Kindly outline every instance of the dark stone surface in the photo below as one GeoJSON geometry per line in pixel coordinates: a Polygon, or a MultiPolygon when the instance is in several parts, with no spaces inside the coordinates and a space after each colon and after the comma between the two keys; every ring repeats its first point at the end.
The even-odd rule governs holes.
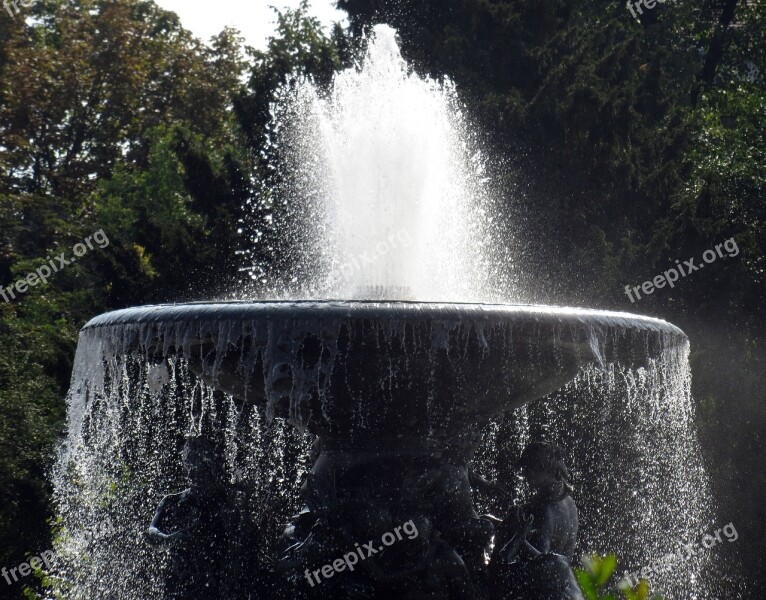
{"type": "Polygon", "coordinates": [[[547,395],[571,381],[585,364],[616,361],[639,366],[666,348],[684,343],[686,338],[678,328],[658,319],[609,312],[529,306],[356,301],[352,302],[261,302],[175,305],[129,309],[100,316],[86,325],[83,335],[97,330],[106,341],[115,338],[115,352],[143,351],[147,356],[173,353],[186,355],[198,375],[216,388],[264,407],[268,416],[288,419],[292,424],[322,437],[325,450],[378,452],[387,448],[440,451],[455,445],[473,447],[477,430],[495,416],[547,395]]]}
{"type": "Polygon", "coordinates": [[[534,442],[525,449],[518,466],[534,493],[529,504],[517,507],[513,514],[508,516],[498,529],[493,553],[489,565],[491,597],[500,600],[584,600],[570,566],[577,543],[579,524],[577,508],[571,495],[570,475],[563,459],[563,452],[557,445],[546,442],[534,442]]]}
{"type": "Polygon", "coordinates": [[[209,591],[220,588],[220,577],[223,570],[222,560],[225,554],[225,540],[236,520],[236,510],[228,501],[227,485],[222,476],[224,472],[222,456],[212,444],[203,438],[190,438],[185,443],[183,461],[188,473],[189,487],[179,493],[165,496],[159,506],[148,531],[149,541],[154,544],[172,546],[172,564],[165,582],[167,598],[177,600],[189,600],[208,597],[209,591]]]}
{"type": "MultiPolygon", "coordinates": [[[[521,467],[536,492],[534,500],[500,522],[479,516],[473,508],[473,484],[501,493],[503,488],[474,476],[468,469],[484,426],[493,417],[565,386],[587,363],[620,360],[634,365],[686,340],[682,332],[664,321],[614,313],[545,307],[354,302],[301,303],[273,302],[164,306],[120,311],[94,319],[85,328],[120,340],[122,352],[138,350],[148,355],[182,354],[202,380],[316,435],[315,463],[301,490],[303,509],[284,531],[284,550],[272,572],[258,577],[264,582],[275,573],[283,579],[283,598],[498,598],[582,600],[568,565],[577,537],[577,512],[570,495],[561,451],[550,445],[531,448],[521,467]],[[365,553],[352,570],[321,569],[356,552],[365,553]],[[418,535],[401,535],[385,548],[381,540],[406,526],[418,535]],[[497,522],[497,539],[491,562],[486,561],[497,522]]],[[[213,598],[217,535],[237,521],[216,482],[214,453],[203,452],[189,462],[191,488],[164,500],[153,523],[152,537],[158,541],[179,543],[171,586],[176,598],[213,598]]]]}

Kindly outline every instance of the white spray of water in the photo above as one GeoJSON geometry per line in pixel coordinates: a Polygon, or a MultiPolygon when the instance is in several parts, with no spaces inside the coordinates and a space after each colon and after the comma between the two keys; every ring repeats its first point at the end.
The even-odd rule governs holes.
{"type": "Polygon", "coordinates": [[[490,278],[488,255],[502,245],[492,233],[494,223],[487,208],[489,197],[484,163],[451,81],[440,82],[414,74],[401,55],[393,28],[381,24],[375,28],[361,65],[339,72],[327,94],[309,81],[292,82],[282,89],[275,104],[271,138],[283,160],[283,187],[278,191],[289,205],[286,237],[292,238],[289,252],[292,263],[282,287],[290,298],[398,299],[436,301],[496,301],[500,299],[497,275],[490,278]]]}
{"type": "MultiPolygon", "coordinates": [[[[488,476],[512,483],[514,468],[506,459],[518,457],[529,439],[552,439],[566,448],[581,517],[580,548],[584,553],[617,554],[621,573],[637,571],[655,564],[650,578],[653,589],[666,597],[693,600],[713,597],[721,570],[716,567],[716,549],[704,549],[699,541],[724,523],[715,521],[709,482],[696,432],[690,392],[689,348],[687,344],[665,350],[645,368],[626,369],[617,364],[585,368],[575,381],[547,399],[525,406],[490,426],[476,463],[477,469],[488,476]],[[691,543],[697,553],[687,557],[683,550],[691,543]],[[669,556],[679,554],[685,558],[670,561],[669,556]]],[[[515,492],[525,498],[529,491],[516,481],[515,492]]],[[[733,585],[727,586],[728,597],[740,598],[733,585]]],[[[491,503],[481,509],[495,511],[491,503]]]]}

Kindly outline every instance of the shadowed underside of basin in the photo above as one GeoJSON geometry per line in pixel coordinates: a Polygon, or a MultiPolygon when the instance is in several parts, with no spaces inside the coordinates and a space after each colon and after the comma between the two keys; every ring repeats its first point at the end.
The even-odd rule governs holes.
{"type": "MultiPolygon", "coordinates": [[[[615,363],[637,368],[673,349],[686,347],[686,339],[682,331],[664,321],[618,313],[531,306],[340,301],[336,302],[248,302],[152,306],[109,313],[92,320],[81,333],[76,370],[94,393],[75,395],[79,398],[99,398],[97,371],[104,362],[111,365],[110,376],[101,380],[104,388],[132,371],[132,364],[161,374],[170,356],[184,362],[207,384],[315,434],[310,472],[302,479],[297,512],[282,535],[282,551],[274,566],[292,597],[447,598],[453,596],[455,580],[466,590],[480,590],[495,525],[479,517],[473,505],[472,459],[485,426],[493,417],[547,395],[572,381],[585,365],[615,363]],[[368,563],[374,566],[322,584],[321,591],[305,581],[305,572],[347,553],[352,542],[378,539],[397,525],[417,521],[423,544],[401,542],[368,563]],[[448,565],[453,575],[440,579],[429,576],[448,565]]],[[[217,495],[210,482],[217,480],[202,447],[216,432],[201,430],[186,443],[185,455],[200,495],[217,495]]],[[[177,390],[163,384],[163,394],[138,395],[145,402],[161,402],[177,390]]],[[[199,535],[196,557],[206,557],[211,541],[199,535]]],[[[167,513],[164,500],[154,519],[162,525],[167,513]]],[[[75,428],[87,410],[71,409],[75,428]]],[[[213,502],[212,524],[220,518],[220,503],[213,502]]],[[[471,598],[490,598],[491,593],[472,593],[471,598]]],[[[195,557],[201,572],[209,565],[195,557]]]]}
{"type": "Polygon", "coordinates": [[[269,415],[284,417],[295,425],[321,435],[326,443],[337,447],[388,446],[394,441],[400,446],[408,438],[442,447],[448,438],[456,442],[498,414],[551,393],[571,381],[585,364],[615,362],[637,367],[666,350],[686,342],[683,332],[669,323],[651,318],[604,311],[517,305],[445,304],[397,302],[330,301],[326,302],[244,302],[153,306],[112,312],[93,319],[83,330],[82,336],[98,339],[105,356],[139,352],[153,358],[176,354],[185,357],[198,375],[211,385],[237,397],[265,406],[269,415]]]}

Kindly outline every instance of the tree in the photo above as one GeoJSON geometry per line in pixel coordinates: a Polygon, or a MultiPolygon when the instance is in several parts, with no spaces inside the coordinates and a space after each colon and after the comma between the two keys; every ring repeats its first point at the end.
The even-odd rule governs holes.
{"type": "Polygon", "coordinates": [[[26,552],[36,554],[47,546],[50,532],[45,519],[51,514],[48,472],[63,425],[64,403],[79,328],[96,313],[126,305],[173,298],[210,281],[238,276],[232,261],[242,201],[234,192],[217,198],[203,183],[240,178],[247,165],[232,107],[245,65],[237,33],[225,30],[207,47],[182,28],[176,15],[162,10],[152,3],[134,0],[76,0],[64,3],[40,1],[30,9],[33,19],[0,15],[0,100],[0,285],[6,288],[62,252],[71,257],[73,245],[101,229],[110,242],[56,273],[46,282],[0,304],[0,331],[8,339],[0,355],[0,498],[0,563],[10,565],[22,563],[26,552]]]}

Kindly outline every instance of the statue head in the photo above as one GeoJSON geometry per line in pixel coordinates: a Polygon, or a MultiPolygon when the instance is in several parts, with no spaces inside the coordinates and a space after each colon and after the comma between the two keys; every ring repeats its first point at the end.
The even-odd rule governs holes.
{"type": "Polygon", "coordinates": [[[223,455],[216,448],[214,444],[204,437],[188,437],[184,445],[182,457],[184,465],[188,472],[188,479],[192,488],[207,487],[220,483],[225,476],[225,468],[223,455]]]}
{"type": "Polygon", "coordinates": [[[548,442],[538,441],[527,444],[517,465],[523,475],[533,487],[546,487],[561,481],[568,490],[572,489],[570,482],[571,476],[564,462],[562,449],[558,445],[548,442]]]}

